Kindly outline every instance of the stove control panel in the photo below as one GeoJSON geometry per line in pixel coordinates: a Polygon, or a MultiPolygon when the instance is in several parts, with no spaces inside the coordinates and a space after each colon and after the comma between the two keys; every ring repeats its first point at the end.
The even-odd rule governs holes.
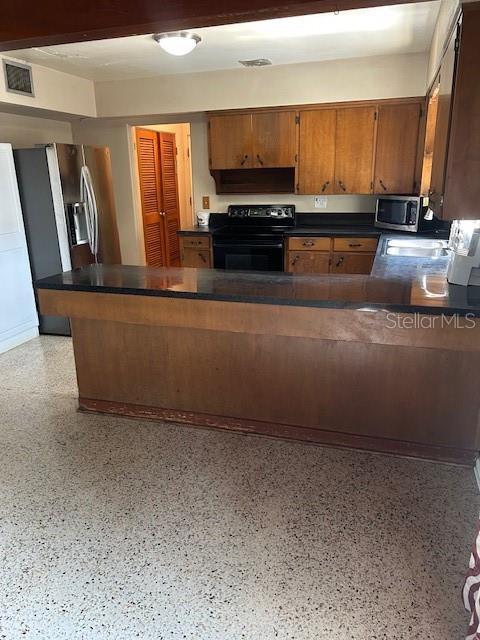
{"type": "Polygon", "coordinates": [[[293,219],[295,215],[295,205],[230,205],[228,208],[228,215],[230,218],[245,219],[269,219],[273,220],[280,219],[293,219]]]}

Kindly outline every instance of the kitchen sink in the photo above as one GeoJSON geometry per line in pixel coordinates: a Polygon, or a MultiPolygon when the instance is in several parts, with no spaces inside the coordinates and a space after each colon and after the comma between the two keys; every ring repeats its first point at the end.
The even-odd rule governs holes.
{"type": "Polygon", "coordinates": [[[448,243],[444,240],[417,238],[408,239],[398,238],[393,238],[386,241],[382,253],[383,255],[403,257],[424,257],[428,258],[441,257],[448,255],[448,243]]]}

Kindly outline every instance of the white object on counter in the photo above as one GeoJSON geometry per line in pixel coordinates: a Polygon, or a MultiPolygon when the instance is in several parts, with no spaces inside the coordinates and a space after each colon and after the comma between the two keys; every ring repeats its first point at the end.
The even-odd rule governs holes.
{"type": "Polygon", "coordinates": [[[200,211],[196,213],[197,221],[198,226],[207,227],[208,227],[209,223],[210,212],[206,211],[200,211]]]}
{"type": "Polygon", "coordinates": [[[464,286],[473,285],[480,286],[480,220],[456,220],[452,224],[449,242],[449,247],[451,251],[451,256],[447,273],[447,279],[449,283],[462,285],[464,286]]]}

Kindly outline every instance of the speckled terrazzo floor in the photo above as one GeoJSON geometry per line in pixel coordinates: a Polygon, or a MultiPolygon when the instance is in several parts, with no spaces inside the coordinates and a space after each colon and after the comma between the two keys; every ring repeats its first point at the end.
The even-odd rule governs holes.
{"type": "Polygon", "coordinates": [[[42,337],[0,356],[0,639],[29,638],[56,640],[153,639],[290,640],[461,639],[467,622],[459,593],[480,506],[472,471],[463,468],[225,433],[76,413],[76,383],[69,339],[42,337]]]}

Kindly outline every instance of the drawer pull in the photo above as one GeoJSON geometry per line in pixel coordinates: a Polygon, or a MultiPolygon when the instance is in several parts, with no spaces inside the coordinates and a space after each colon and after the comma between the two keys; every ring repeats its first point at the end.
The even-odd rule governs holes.
{"type": "Polygon", "coordinates": [[[240,164],[242,165],[240,166],[243,166],[248,158],[248,154],[245,154],[243,158],[243,159],[240,164]]]}
{"type": "Polygon", "coordinates": [[[362,245],[362,243],[350,243],[349,246],[350,248],[361,247],[362,245]]]}
{"type": "Polygon", "coordinates": [[[258,153],[257,155],[257,159],[260,165],[263,166],[264,163],[263,162],[258,153]]]}
{"type": "Polygon", "coordinates": [[[386,190],[387,192],[387,188],[381,179],[379,181],[381,186],[385,192],[386,190]]]}
{"type": "Polygon", "coordinates": [[[313,247],[315,244],[315,242],[311,240],[306,240],[301,244],[306,247],[313,247]]]}
{"type": "Polygon", "coordinates": [[[344,260],[344,257],[340,257],[338,261],[336,263],[336,267],[340,267],[344,260]]]}
{"type": "Polygon", "coordinates": [[[344,184],[340,179],[339,181],[339,185],[341,189],[345,192],[346,190],[346,188],[344,184]]]}
{"type": "Polygon", "coordinates": [[[207,261],[205,257],[202,253],[199,252],[198,255],[205,264],[207,261]]]}
{"type": "Polygon", "coordinates": [[[291,262],[291,266],[295,266],[295,265],[298,261],[300,256],[296,255],[291,262]]]}
{"type": "Polygon", "coordinates": [[[321,191],[324,192],[327,187],[330,183],[329,181],[325,181],[323,185],[321,191]]]}

